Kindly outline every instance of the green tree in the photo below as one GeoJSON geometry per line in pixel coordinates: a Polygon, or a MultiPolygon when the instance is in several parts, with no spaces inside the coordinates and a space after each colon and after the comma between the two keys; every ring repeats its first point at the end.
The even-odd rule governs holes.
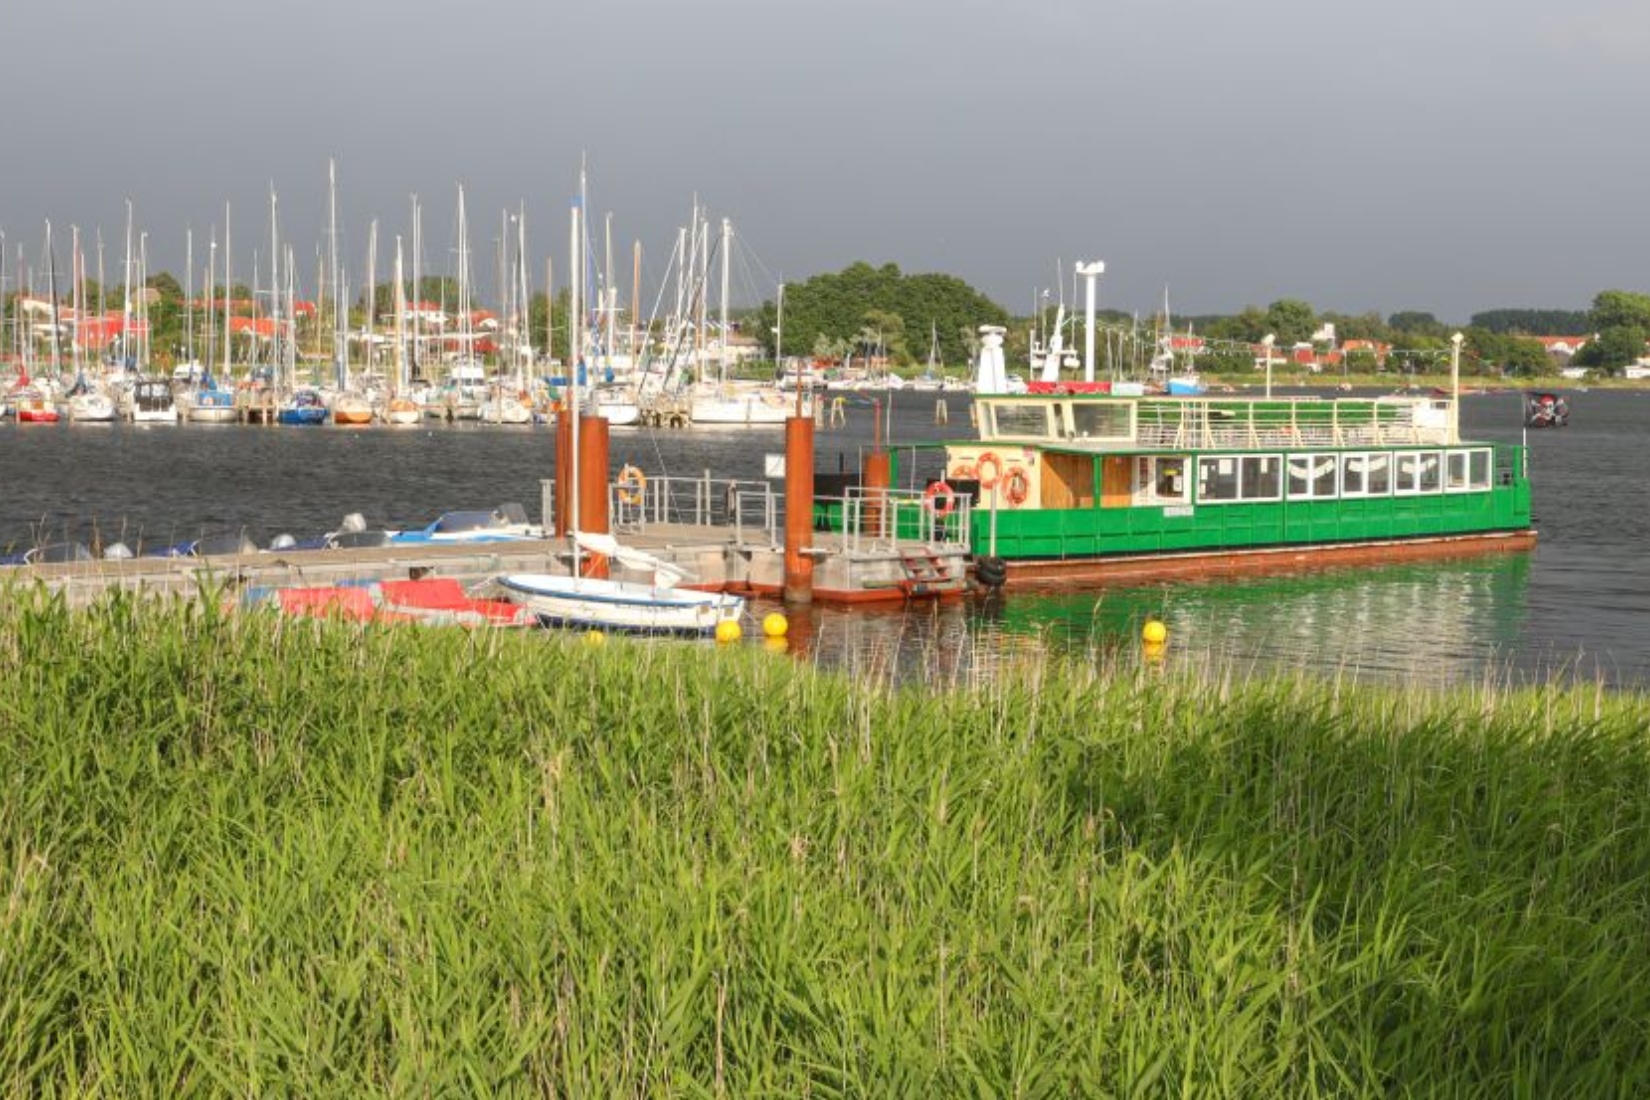
{"type": "Polygon", "coordinates": [[[1646,353],[1646,332],[1642,328],[1619,325],[1603,329],[1595,340],[1591,340],[1578,351],[1572,359],[1572,364],[1593,368],[1606,375],[1613,376],[1620,374],[1624,367],[1636,361],[1646,353]]]}
{"type": "Polygon", "coordinates": [[[1650,295],[1622,290],[1607,290],[1601,292],[1595,297],[1589,317],[1594,330],[1602,335],[1607,329],[1636,329],[1642,331],[1650,331],[1650,295]]]}
{"type": "Polygon", "coordinates": [[[1317,317],[1311,305],[1303,301],[1292,299],[1281,299],[1270,304],[1266,312],[1267,330],[1276,336],[1277,346],[1285,348],[1297,343],[1308,341],[1319,326],[1317,317]]]}
{"type": "MultiPolygon", "coordinates": [[[[939,274],[903,275],[895,264],[874,267],[861,261],[839,272],[816,275],[804,282],[787,284],[784,293],[783,339],[785,356],[815,354],[818,347],[853,342],[867,325],[874,329],[880,327],[886,344],[907,363],[917,355],[927,357],[929,332],[936,333],[942,363],[963,364],[971,359],[969,340],[979,324],[1009,325],[1007,312],[959,279],[939,274]],[[891,337],[896,331],[904,340],[897,350],[891,337]]],[[[771,357],[779,320],[776,301],[767,301],[750,320],[748,332],[762,342],[771,357]]]]}
{"type": "Polygon", "coordinates": [[[1443,337],[1448,336],[1447,327],[1430,312],[1416,311],[1399,311],[1391,314],[1388,318],[1387,325],[1395,334],[1443,337]]]}

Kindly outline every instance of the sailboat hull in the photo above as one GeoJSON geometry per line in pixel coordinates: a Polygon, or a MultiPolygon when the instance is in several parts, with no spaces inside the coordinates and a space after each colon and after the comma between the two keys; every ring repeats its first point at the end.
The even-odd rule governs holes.
{"type": "Polygon", "coordinates": [[[511,574],[497,578],[506,598],[533,613],[542,625],[653,634],[712,635],[721,621],[737,621],[744,611],[744,598],[735,595],[660,588],[628,582],[542,574],[511,574]]]}

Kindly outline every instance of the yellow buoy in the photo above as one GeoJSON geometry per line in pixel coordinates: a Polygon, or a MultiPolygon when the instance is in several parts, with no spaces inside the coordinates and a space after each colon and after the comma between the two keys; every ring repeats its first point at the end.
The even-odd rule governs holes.
{"type": "Polygon", "coordinates": [[[789,650],[789,644],[787,639],[783,637],[778,637],[771,636],[763,638],[763,646],[767,651],[775,653],[787,653],[789,650]]]}
{"type": "Polygon", "coordinates": [[[736,620],[725,620],[718,623],[715,629],[715,640],[720,643],[732,643],[740,640],[742,636],[742,628],[736,620]]]}
{"type": "Polygon", "coordinates": [[[784,638],[788,631],[788,621],[783,613],[773,612],[765,616],[762,621],[763,634],[769,638],[784,638]]]}
{"type": "Polygon", "coordinates": [[[1161,642],[1148,642],[1143,643],[1142,651],[1144,658],[1149,662],[1155,664],[1163,661],[1166,651],[1166,645],[1161,642]]]}
{"type": "Polygon", "coordinates": [[[1168,632],[1164,623],[1154,618],[1146,622],[1142,630],[1142,639],[1147,646],[1160,646],[1167,642],[1168,632]]]}
{"type": "Polygon", "coordinates": [[[584,636],[584,641],[586,645],[595,647],[604,645],[606,640],[605,634],[601,631],[592,629],[586,632],[584,636]]]}

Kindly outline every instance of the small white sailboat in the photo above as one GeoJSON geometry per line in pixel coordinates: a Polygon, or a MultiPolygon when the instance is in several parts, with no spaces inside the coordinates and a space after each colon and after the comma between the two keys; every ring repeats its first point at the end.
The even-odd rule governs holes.
{"type": "Polygon", "coordinates": [[[552,574],[506,574],[495,579],[505,598],[531,612],[542,625],[653,634],[714,635],[720,622],[740,620],[746,601],[738,595],[675,588],[686,573],[667,562],[619,543],[610,536],[575,531],[573,539],[578,550],[604,556],[632,568],[653,572],[653,584],[552,574]]]}

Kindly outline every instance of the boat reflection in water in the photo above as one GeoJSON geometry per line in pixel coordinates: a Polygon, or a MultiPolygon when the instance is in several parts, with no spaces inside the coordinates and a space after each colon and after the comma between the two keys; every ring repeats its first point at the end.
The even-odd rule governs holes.
{"type": "Polygon", "coordinates": [[[1243,676],[1294,672],[1348,676],[1364,682],[1442,685],[1495,678],[1518,682],[1559,672],[1590,676],[1593,670],[1572,667],[1574,655],[1521,651],[1531,558],[1521,553],[1373,568],[1338,568],[1196,583],[1093,588],[1056,594],[1019,593],[880,611],[819,607],[791,612],[790,651],[796,658],[862,678],[960,687],[990,681],[1004,668],[1027,668],[1054,654],[1097,663],[1132,660],[1146,619],[1162,619],[1169,631],[1168,661],[1243,676]]]}

